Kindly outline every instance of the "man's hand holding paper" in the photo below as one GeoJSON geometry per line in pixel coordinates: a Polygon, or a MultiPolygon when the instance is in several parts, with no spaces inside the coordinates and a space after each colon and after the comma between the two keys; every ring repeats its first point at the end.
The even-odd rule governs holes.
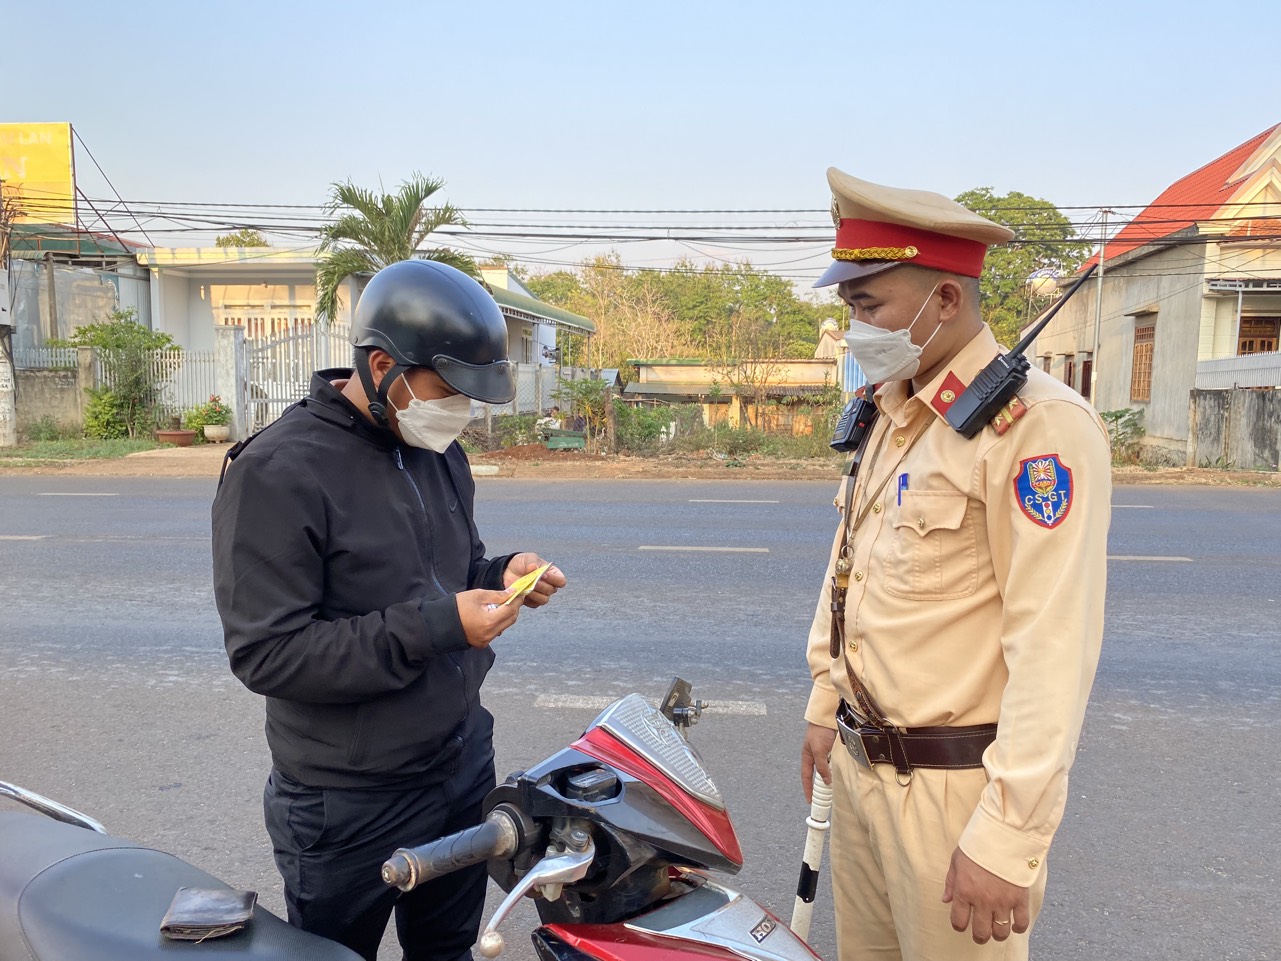
{"type": "Polygon", "coordinates": [[[513,556],[504,573],[504,586],[510,594],[504,604],[511,604],[522,598],[525,607],[539,607],[545,605],[553,594],[567,583],[565,574],[535,553],[525,552],[513,556]]]}

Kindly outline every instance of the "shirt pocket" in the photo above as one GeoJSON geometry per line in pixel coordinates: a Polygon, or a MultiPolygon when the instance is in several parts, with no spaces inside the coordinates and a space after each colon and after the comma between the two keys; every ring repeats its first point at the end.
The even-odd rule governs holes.
{"type": "Polygon", "coordinates": [[[902,505],[893,519],[893,536],[886,562],[885,591],[893,596],[921,600],[945,600],[966,597],[976,592],[978,578],[977,547],[975,522],[968,496],[958,491],[902,491],[902,505]]]}

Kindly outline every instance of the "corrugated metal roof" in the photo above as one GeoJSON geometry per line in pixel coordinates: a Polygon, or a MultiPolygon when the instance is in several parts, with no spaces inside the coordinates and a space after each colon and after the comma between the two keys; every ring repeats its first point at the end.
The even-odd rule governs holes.
{"type": "MultiPolygon", "coordinates": [[[[1105,258],[1110,260],[1153,241],[1168,237],[1214,216],[1231,198],[1235,190],[1251,173],[1239,176],[1241,167],[1263,143],[1279,129],[1278,123],[1172,184],[1113,238],[1106,243],[1105,258]]],[[[1097,262],[1097,253],[1082,265],[1082,270],[1097,262]]]]}
{"type": "Polygon", "coordinates": [[[74,257],[133,257],[137,251],[146,249],[144,245],[103,234],[55,224],[14,224],[11,229],[11,252],[15,256],[33,260],[47,252],[70,255],[74,257]]]}
{"type": "Polygon", "coordinates": [[[491,292],[495,300],[500,306],[527,313],[553,324],[570,328],[583,333],[591,334],[596,332],[595,324],[589,319],[536,299],[499,287],[493,287],[491,292]]]}

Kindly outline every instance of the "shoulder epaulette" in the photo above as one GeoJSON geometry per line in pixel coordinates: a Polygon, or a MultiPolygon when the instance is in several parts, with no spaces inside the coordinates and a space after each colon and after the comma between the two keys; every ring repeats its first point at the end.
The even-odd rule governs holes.
{"type": "Polygon", "coordinates": [[[1027,412],[1027,407],[1016,394],[991,421],[991,425],[998,435],[1004,435],[1016,421],[1027,412]]]}

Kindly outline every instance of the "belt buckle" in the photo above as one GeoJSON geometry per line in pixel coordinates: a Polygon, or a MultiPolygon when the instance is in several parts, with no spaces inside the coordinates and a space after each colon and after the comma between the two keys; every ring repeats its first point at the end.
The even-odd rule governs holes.
{"type": "Polygon", "coordinates": [[[871,769],[872,763],[863,740],[864,730],[860,727],[853,727],[842,717],[838,715],[837,720],[838,729],[842,742],[853,759],[863,767],[871,769]]]}

